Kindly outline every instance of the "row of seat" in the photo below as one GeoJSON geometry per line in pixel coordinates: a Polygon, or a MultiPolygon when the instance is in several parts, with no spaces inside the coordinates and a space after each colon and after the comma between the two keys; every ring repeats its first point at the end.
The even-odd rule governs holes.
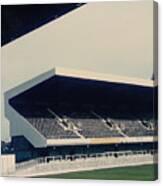
{"type": "MultiPolygon", "coordinates": [[[[118,131],[114,130],[114,131],[109,128],[102,120],[96,117],[90,112],[89,111],[85,112],[84,111],[82,112],[73,112],[66,115],[67,119],[68,117],[68,122],[70,121],[74,123],[74,124],[79,130],[80,134],[81,134],[86,138],[90,138],[95,137],[93,138],[106,137],[120,137],[121,135],[118,131]]],[[[62,116],[61,112],[60,115],[62,116]]],[[[64,116],[65,118],[65,115],[64,116]]]]}
{"type": "Polygon", "coordinates": [[[77,111],[73,110],[63,111],[55,109],[55,107],[51,108],[41,106],[34,106],[30,107],[26,106],[27,107],[16,107],[19,111],[32,125],[35,128],[43,135],[47,138],[61,139],[66,138],[79,138],[81,135],[86,138],[91,138],[112,137],[133,136],[151,136],[155,135],[156,130],[154,130],[155,128],[154,120],[152,119],[150,115],[143,120],[138,117],[133,116],[127,113],[114,113],[103,111],[97,111],[83,110],[77,111]],[[49,108],[53,113],[49,112],[49,108]]]}

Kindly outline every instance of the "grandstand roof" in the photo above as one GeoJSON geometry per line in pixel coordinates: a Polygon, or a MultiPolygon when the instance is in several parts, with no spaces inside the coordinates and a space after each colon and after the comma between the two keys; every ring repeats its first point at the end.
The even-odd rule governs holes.
{"type": "Polygon", "coordinates": [[[115,83],[121,83],[135,85],[149,87],[154,87],[154,81],[149,79],[138,78],[123,76],[112,74],[98,73],[90,71],[86,71],[78,70],[74,69],[66,68],[57,67],[55,70],[55,74],[60,75],[72,77],[87,79],[94,80],[110,82],[115,83]]]}
{"type": "MultiPolygon", "coordinates": [[[[88,139],[83,139],[78,137],[70,132],[63,131],[64,125],[60,128],[59,124],[55,124],[53,117],[49,116],[51,112],[54,117],[56,113],[61,114],[63,110],[68,108],[69,112],[78,114],[76,111],[77,108],[88,107],[89,110],[98,107],[102,109],[106,106],[109,110],[109,116],[114,115],[114,112],[122,111],[138,111],[136,113],[149,112],[152,119],[153,115],[153,81],[142,81],[138,79],[119,77],[112,75],[106,75],[73,70],[71,69],[55,68],[55,69],[47,72],[6,92],[7,106],[6,112],[9,119],[13,122],[13,115],[17,114],[15,125],[13,128],[16,129],[18,125],[23,128],[19,131],[21,135],[26,135],[27,139],[29,138],[33,144],[33,136],[32,138],[28,137],[31,130],[38,133],[32,135],[36,138],[41,137],[43,142],[40,141],[34,144],[42,146],[47,145],[64,145],[95,144],[116,143],[144,141],[152,141],[154,136],[148,136],[148,133],[143,132],[142,126],[138,123],[141,133],[136,133],[138,137],[133,137],[134,131],[130,132],[131,137],[127,138],[118,137],[119,134],[107,131],[106,134],[105,126],[102,121],[98,121],[97,116],[90,114],[89,115],[87,124],[82,120],[83,125],[82,134],[88,139]],[[87,133],[87,125],[92,125],[91,119],[93,119],[94,125],[97,126],[87,133]],[[25,129],[29,125],[31,129],[25,130],[25,129]],[[100,122],[100,126],[96,125],[100,122]],[[55,134],[55,132],[59,132],[59,134],[55,134]],[[24,127],[22,122],[25,122],[24,127]],[[17,110],[17,113],[13,110],[17,110]],[[22,115],[24,119],[22,121],[22,115]],[[21,120],[18,120],[19,116],[21,120]],[[39,116],[36,114],[40,113],[39,116]]],[[[128,115],[123,115],[123,119],[118,113],[119,120],[124,119],[128,115]]],[[[78,115],[79,119],[83,116],[78,115]]],[[[138,120],[132,120],[138,122],[138,120]]],[[[126,124],[129,125],[130,122],[126,124]]],[[[78,122],[77,118],[76,122],[78,122]]]]}
{"type": "Polygon", "coordinates": [[[151,88],[155,86],[153,80],[149,80],[138,78],[132,78],[123,76],[119,76],[110,74],[94,73],[96,72],[78,70],[65,68],[64,68],[57,67],[49,71],[43,73],[33,78],[28,81],[21,84],[8,91],[6,91],[6,95],[8,98],[9,99],[37,85],[42,82],[43,82],[56,75],[58,76],[62,76],[67,77],[84,79],[89,80],[101,81],[111,83],[117,83],[129,85],[134,85],[142,87],[147,87],[151,88]]]}

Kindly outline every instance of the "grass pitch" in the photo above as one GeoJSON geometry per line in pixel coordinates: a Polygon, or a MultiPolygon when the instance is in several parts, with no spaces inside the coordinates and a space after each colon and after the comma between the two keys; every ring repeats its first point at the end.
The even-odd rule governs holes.
{"type": "Polygon", "coordinates": [[[153,165],[148,165],[136,166],[117,168],[103,169],[90,171],[74,172],[70,173],[66,173],[57,175],[53,175],[45,176],[43,177],[50,178],[54,178],[73,179],[86,179],[111,180],[133,180],[148,181],[152,181],[157,179],[157,165],[155,164],[153,165]]]}

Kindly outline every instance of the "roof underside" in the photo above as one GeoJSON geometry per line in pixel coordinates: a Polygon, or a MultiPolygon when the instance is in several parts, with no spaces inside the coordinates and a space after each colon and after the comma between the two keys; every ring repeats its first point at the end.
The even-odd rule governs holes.
{"type": "Polygon", "coordinates": [[[56,75],[43,82],[37,85],[9,100],[11,104],[17,103],[30,104],[36,103],[37,104],[55,104],[68,103],[72,105],[81,105],[85,104],[98,105],[109,105],[116,108],[124,107],[128,109],[149,110],[153,111],[153,100],[154,88],[121,83],[115,82],[117,83],[103,81],[84,79],[64,76],[56,75]]]}

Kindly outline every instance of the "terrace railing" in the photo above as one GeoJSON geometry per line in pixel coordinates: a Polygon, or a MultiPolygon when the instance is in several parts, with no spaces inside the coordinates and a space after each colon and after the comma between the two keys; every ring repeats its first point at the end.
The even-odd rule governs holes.
{"type": "Polygon", "coordinates": [[[40,166],[39,165],[49,164],[57,162],[63,162],[74,161],[84,159],[93,159],[98,161],[99,158],[103,158],[104,157],[109,158],[113,157],[117,158],[122,156],[126,156],[143,155],[149,154],[153,155],[158,153],[157,152],[156,150],[138,150],[136,151],[122,151],[114,152],[116,151],[101,153],[82,154],[68,155],[62,156],[49,156],[38,158],[31,160],[19,163],[16,164],[16,169],[18,170],[22,169],[26,169],[34,167],[36,168],[40,166]]]}

